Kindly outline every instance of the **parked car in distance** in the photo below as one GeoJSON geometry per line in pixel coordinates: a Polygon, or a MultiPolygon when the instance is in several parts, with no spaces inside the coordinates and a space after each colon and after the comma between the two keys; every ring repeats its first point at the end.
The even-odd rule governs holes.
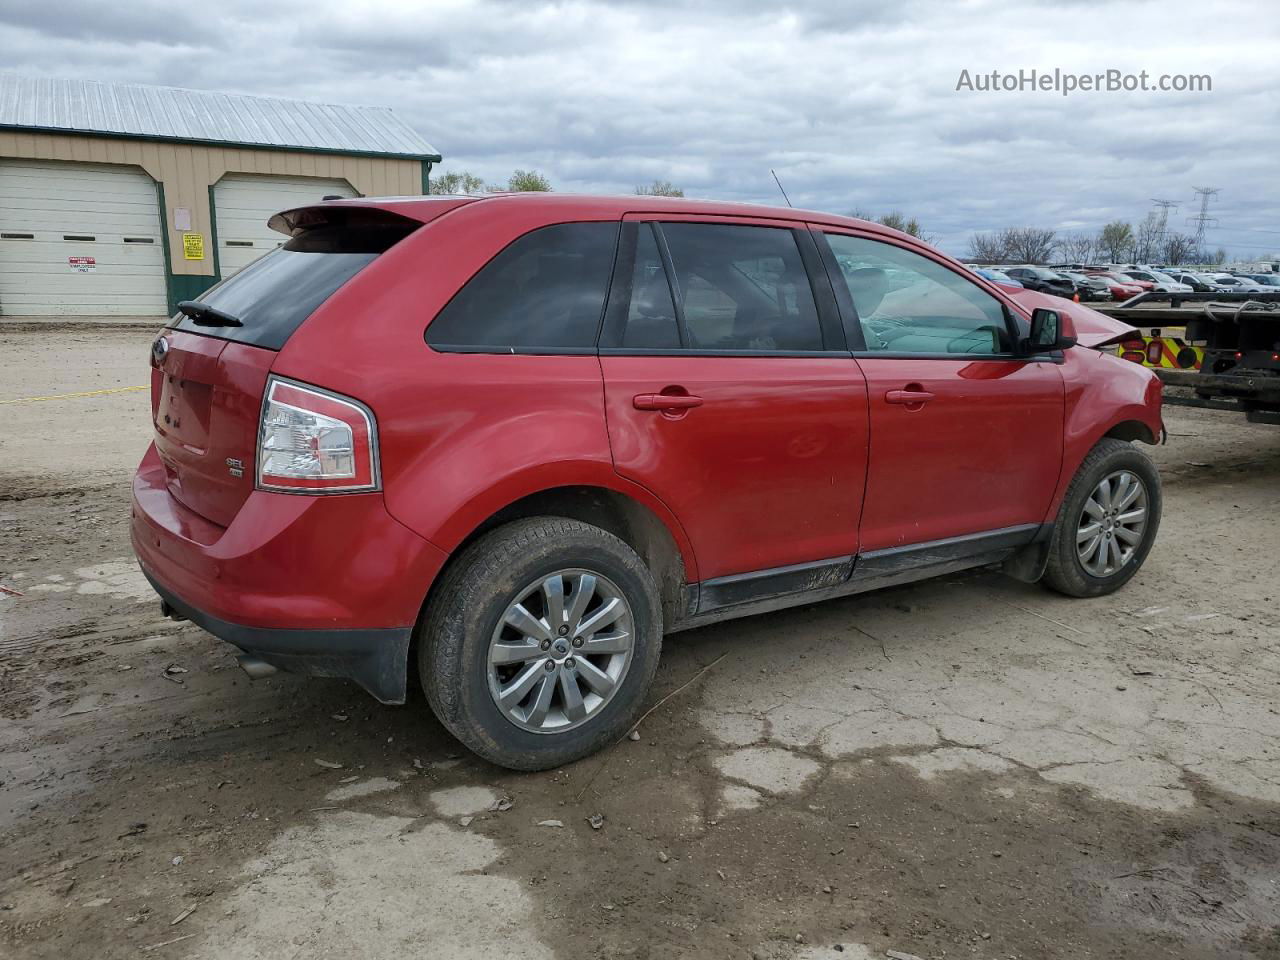
{"type": "Polygon", "coordinates": [[[150,347],[152,440],[133,481],[132,546],[165,611],[231,642],[252,676],[279,670],[352,678],[383,703],[405,703],[409,676],[420,677],[428,703],[448,730],[483,758],[514,769],[539,770],[569,762],[620,740],[641,717],[666,633],[986,565],[1078,598],[1116,591],[1142,567],[1161,521],[1161,478],[1133,441],[1154,443],[1161,434],[1161,385],[1151,371],[1094,348],[1127,336],[1129,328],[1079,304],[991,283],[915,238],[862,221],[801,210],[664,198],[512,195],[334,200],[283,212],[269,222],[287,241],[191,302],[187,301],[150,347]]]}
{"type": "Polygon", "coordinates": [[[1247,292],[1268,292],[1271,288],[1250,278],[1244,278],[1226,273],[1216,273],[1211,276],[1217,285],[1226,292],[1242,293],[1247,292]]]}
{"type": "Polygon", "coordinates": [[[1010,276],[1001,270],[995,268],[972,265],[967,265],[969,269],[988,280],[1006,286],[1020,288],[1024,286],[1020,281],[1010,276]]]}
{"type": "Polygon", "coordinates": [[[1263,286],[1273,290],[1280,287],[1280,274],[1270,273],[1255,273],[1253,274],[1236,274],[1240,277],[1249,279],[1263,286]]]}
{"type": "Polygon", "coordinates": [[[1193,292],[1210,292],[1215,288],[1195,274],[1183,271],[1174,271],[1169,274],[1174,280],[1190,287],[1193,292]]]}
{"type": "Polygon", "coordinates": [[[1073,283],[1055,271],[1043,267],[1030,265],[1003,268],[1005,273],[1022,283],[1025,288],[1070,299],[1076,291],[1073,283]]]}
{"type": "Polygon", "coordinates": [[[1092,276],[1079,272],[1062,270],[1060,274],[1072,283],[1076,294],[1082,302],[1106,300],[1111,298],[1110,285],[1106,279],[1096,276],[1092,276]]]}
{"type": "Polygon", "coordinates": [[[1137,280],[1151,283],[1153,292],[1168,293],[1193,293],[1193,288],[1189,285],[1177,281],[1166,274],[1154,270],[1135,269],[1123,271],[1124,275],[1137,280]]]}
{"type": "Polygon", "coordinates": [[[1153,286],[1149,283],[1137,280],[1119,273],[1107,271],[1096,271],[1088,275],[1098,277],[1108,283],[1110,292],[1113,298],[1117,300],[1126,300],[1141,293],[1148,292],[1153,286]]]}
{"type": "Polygon", "coordinates": [[[1158,293],[1193,293],[1190,284],[1180,283],[1168,274],[1163,274],[1156,270],[1124,270],[1124,276],[1131,276],[1136,280],[1143,280],[1151,285],[1152,290],[1158,293]]]}

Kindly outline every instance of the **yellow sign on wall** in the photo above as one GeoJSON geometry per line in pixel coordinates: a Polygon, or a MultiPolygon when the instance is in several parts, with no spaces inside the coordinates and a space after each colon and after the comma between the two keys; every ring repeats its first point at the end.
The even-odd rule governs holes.
{"type": "Polygon", "coordinates": [[[189,260],[204,260],[204,242],[203,235],[198,233],[183,233],[183,245],[184,259],[189,260]]]}

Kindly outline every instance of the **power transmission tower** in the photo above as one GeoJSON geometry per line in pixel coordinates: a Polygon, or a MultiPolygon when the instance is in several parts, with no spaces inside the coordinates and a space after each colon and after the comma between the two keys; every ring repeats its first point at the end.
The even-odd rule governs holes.
{"type": "Polygon", "coordinates": [[[1157,249],[1162,251],[1165,244],[1168,220],[1170,209],[1176,210],[1178,203],[1167,199],[1153,198],[1152,203],[1160,209],[1157,222],[1157,249]]]}
{"type": "Polygon", "coordinates": [[[1220,188],[1193,188],[1194,192],[1200,199],[1200,214],[1188,218],[1187,222],[1196,224],[1194,239],[1195,248],[1200,251],[1203,246],[1206,231],[1209,226],[1216,226],[1218,222],[1217,218],[1213,218],[1208,215],[1208,210],[1212,197],[1218,193],[1220,188]]]}

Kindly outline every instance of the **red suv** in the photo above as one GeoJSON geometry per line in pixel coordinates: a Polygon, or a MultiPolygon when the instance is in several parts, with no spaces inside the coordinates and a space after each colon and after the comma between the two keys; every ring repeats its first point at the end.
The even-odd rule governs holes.
{"type": "Polygon", "coordinates": [[[665,633],[990,564],[1076,597],[1108,593],[1134,576],[1155,539],[1162,501],[1157,470],[1130,441],[1155,442],[1161,430],[1159,382],[1149,370],[1091,348],[1125,329],[1068,300],[997,287],[910,236],[859,220],[788,209],[637,197],[533,195],[331,201],[273,217],[285,245],[188,303],[152,345],[154,440],[134,479],[132,544],[166,611],[235,644],[251,675],[280,669],[353,679],[383,703],[404,703],[412,656],[439,720],[475,752],[509,768],[542,769],[581,757],[624,735],[642,707],[665,633]]]}

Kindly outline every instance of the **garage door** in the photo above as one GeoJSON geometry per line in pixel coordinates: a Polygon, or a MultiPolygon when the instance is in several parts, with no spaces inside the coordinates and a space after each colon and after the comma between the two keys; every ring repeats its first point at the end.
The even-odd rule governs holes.
{"type": "Polygon", "coordinates": [[[131,166],[0,160],[0,313],[12,316],[160,316],[166,313],[165,266],[157,185],[144,171],[131,166]]]}
{"type": "Polygon", "coordinates": [[[325,196],[353,197],[357,192],[344,180],[253,175],[228,175],[220,180],[214,188],[214,198],[220,271],[223,278],[229,276],[260,256],[283,243],[286,238],[268,227],[267,222],[272,215],[283,210],[321,201],[325,196]]]}

